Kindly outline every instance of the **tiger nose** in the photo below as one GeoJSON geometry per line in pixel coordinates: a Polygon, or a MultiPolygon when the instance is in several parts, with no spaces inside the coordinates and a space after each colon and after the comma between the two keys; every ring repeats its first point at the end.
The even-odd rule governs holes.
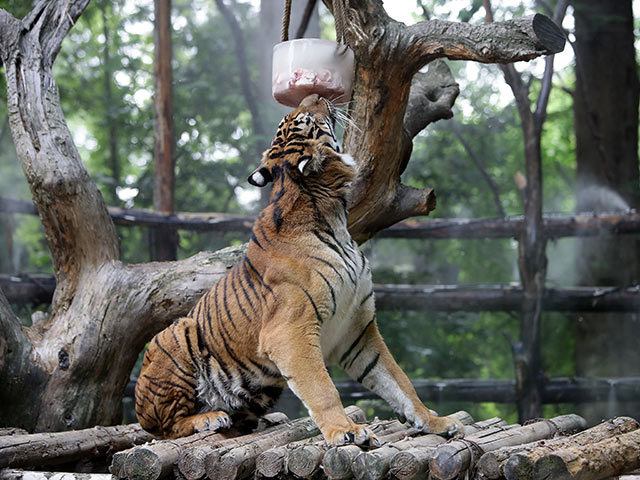
{"type": "Polygon", "coordinates": [[[311,94],[304,98],[300,104],[301,107],[309,107],[318,104],[320,100],[320,98],[318,94],[311,94]]]}

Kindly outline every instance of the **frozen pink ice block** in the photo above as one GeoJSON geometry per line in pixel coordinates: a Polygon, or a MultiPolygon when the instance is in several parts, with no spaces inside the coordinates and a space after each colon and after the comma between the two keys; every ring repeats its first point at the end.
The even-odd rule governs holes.
{"type": "Polygon", "coordinates": [[[279,103],[296,108],[301,100],[311,93],[315,93],[331,100],[335,103],[342,103],[350,100],[353,77],[353,53],[348,49],[344,52],[344,46],[339,46],[334,42],[318,39],[299,39],[278,44],[274,47],[273,58],[272,83],[272,92],[274,97],[279,103]]]}

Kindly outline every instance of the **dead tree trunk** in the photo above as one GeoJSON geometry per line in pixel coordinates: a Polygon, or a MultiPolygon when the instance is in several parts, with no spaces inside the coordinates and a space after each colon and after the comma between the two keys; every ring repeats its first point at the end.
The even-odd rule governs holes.
{"type": "MultiPolygon", "coordinates": [[[[242,256],[242,249],[226,249],[215,254],[203,253],[182,261],[157,264],[125,265],[120,262],[117,236],[104,201],[80,159],[63,116],[52,66],[63,40],[90,0],[39,1],[22,21],[0,9],[0,54],[6,78],[9,119],[18,157],[29,184],[53,259],[57,284],[50,317],[26,329],[12,313],[4,296],[0,296],[0,403],[7,406],[1,410],[0,424],[20,426],[32,431],[62,430],[119,423],[122,393],[139,351],[151,336],[188,311],[199,296],[242,256]]],[[[487,62],[515,62],[561,50],[564,39],[545,17],[537,16],[488,25],[475,25],[434,20],[407,27],[388,18],[379,0],[350,2],[348,40],[356,55],[358,68],[351,113],[363,134],[347,129],[345,150],[354,154],[361,168],[351,201],[350,229],[359,241],[406,217],[428,213],[434,206],[433,192],[401,186],[399,178],[409,159],[413,137],[430,122],[451,116],[451,106],[459,89],[444,65],[433,63],[428,74],[415,76],[420,68],[440,57],[487,62]]]]}

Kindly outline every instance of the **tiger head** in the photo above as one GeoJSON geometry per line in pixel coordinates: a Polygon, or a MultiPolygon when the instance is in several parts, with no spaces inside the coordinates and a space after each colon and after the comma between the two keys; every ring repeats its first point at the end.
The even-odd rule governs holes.
{"type": "Polygon", "coordinates": [[[356,174],[356,163],[350,155],[341,154],[333,128],[335,108],[328,100],[315,94],[306,97],[297,108],[283,118],[279,125],[276,135],[269,149],[264,152],[260,166],[247,178],[251,185],[262,187],[273,181],[279,180],[284,181],[284,177],[291,179],[296,184],[311,188],[320,187],[326,190],[344,190],[353,180],[356,174]]]}

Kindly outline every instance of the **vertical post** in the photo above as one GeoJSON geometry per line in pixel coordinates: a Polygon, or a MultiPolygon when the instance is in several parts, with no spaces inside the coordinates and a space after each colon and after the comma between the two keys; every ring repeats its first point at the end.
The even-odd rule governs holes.
{"type": "MultiPolygon", "coordinates": [[[[175,150],[172,95],[172,70],[171,63],[172,55],[171,32],[171,0],[154,0],[155,17],[154,22],[154,81],[155,85],[154,106],[154,134],[155,138],[154,151],[154,185],[153,200],[154,210],[164,213],[173,213],[174,197],[174,176],[175,150]]],[[[175,260],[177,255],[177,235],[174,229],[166,227],[156,227],[151,230],[152,240],[152,259],[161,261],[170,260],[175,260]]]]}
{"type": "Polygon", "coordinates": [[[546,243],[542,214],[542,178],[540,138],[535,122],[522,119],[525,142],[526,180],[524,210],[524,223],[518,235],[518,263],[524,295],[520,328],[520,337],[518,343],[513,346],[514,353],[519,421],[523,421],[541,416],[542,404],[543,374],[540,343],[540,332],[542,308],[542,299],[546,274],[547,261],[545,253],[546,243]]]}

